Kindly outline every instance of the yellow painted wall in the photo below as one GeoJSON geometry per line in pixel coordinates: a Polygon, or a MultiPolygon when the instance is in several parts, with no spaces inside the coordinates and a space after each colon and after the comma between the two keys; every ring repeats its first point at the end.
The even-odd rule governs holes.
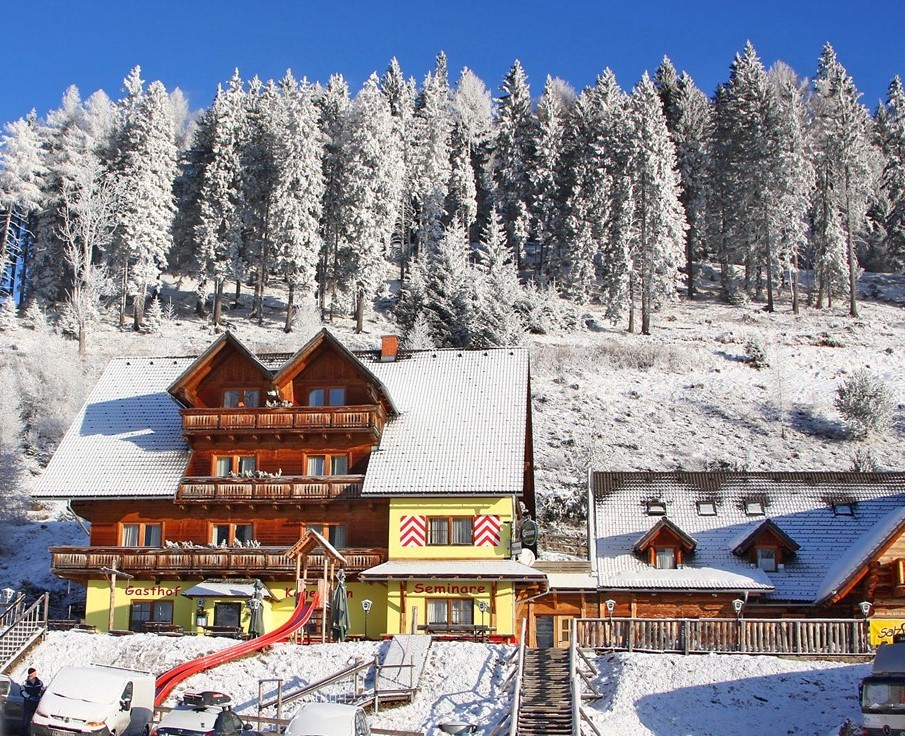
{"type": "Polygon", "coordinates": [[[485,498],[476,497],[472,498],[395,498],[390,501],[388,559],[504,559],[508,557],[512,522],[514,517],[514,501],[512,497],[485,498]],[[501,541],[498,547],[481,546],[443,545],[416,547],[403,547],[400,542],[401,518],[409,515],[443,516],[462,516],[499,515],[501,522],[501,541]]]}
{"type": "Polygon", "coordinates": [[[875,646],[884,643],[892,643],[894,635],[905,634],[905,619],[878,618],[880,619],[871,618],[869,621],[869,627],[870,643],[875,646]]]}
{"type": "MultiPolygon", "coordinates": [[[[127,630],[129,625],[131,602],[136,601],[163,600],[173,601],[173,623],[181,625],[186,633],[205,633],[195,626],[195,615],[198,610],[197,599],[186,598],[181,593],[202,581],[166,581],[156,584],[152,581],[133,580],[125,581],[121,580],[117,582],[114,603],[114,629],[127,630]]],[[[381,583],[352,583],[347,586],[350,618],[350,635],[364,635],[364,614],[360,600],[369,599],[374,603],[368,615],[368,635],[373,637],[386,631],[386,586],[381,583]]],[[[271,631],[287,621],[295,607],[295,581],[271,582],[266,584],[276,600],[265,600],[264,613],[265,631],[271,631]]],[[[86,598],[86,623],[93,625],[100,631],[107,631],[110,596],[109,581],[102,579],[88,581],[86,598]]],[[[227,598],[204,598],[208,625],[213,625],[214,604],[223,601],[244,603],[243,599],[227,598]]],[[[242,624],[247,630],[249,613],[243,604],[242,624]]],[[[310,586],[309,599],[317,587],[310,586]]]]}
{"type": "Polygon", "coordinates": [[[416,627],[427,624],[427,601],[433,598],[473,598],[475,602],[473,620],[475,624],[482,625],[482,616],[476,602],[483,599],[492,607],[483,615],[483,624],[496,627],[495,636],[515,636],[515,608],[514,585],[510,582],[497,582],[495,606],[491,604],[493,580],[464,580],[427,579],[406,581],[405,606],[405,631],[402,624],[402,601],[401,584],[395,581],[390,582],[386,607],[387,611],[387,634],[412,633],[413,615],[416,627]]]}

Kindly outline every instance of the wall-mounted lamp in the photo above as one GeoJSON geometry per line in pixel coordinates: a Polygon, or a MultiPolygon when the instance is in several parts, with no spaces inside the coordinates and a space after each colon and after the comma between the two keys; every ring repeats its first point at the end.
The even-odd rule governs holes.
{"type": "Polygon", "coordinates": [[[870,613],[871,608],[872,604],[868,601],[863,601],[858,604],[862,615],[867,618],[870,613]]]}
{"type": "Polygon", "coordinates": [[[736,615],[740,617],[745,604],[744,600],[740,599],[734,599],[732,602],[733,609],[736,615]]]}
{"type": "Polygon", "coordinates": [[[605,605],[610,618],[612,618],[616,603],[615,599],[608,599],[605,601],[605,605]]]}
{"type": "Polygon", "coordinates": [[[364,637],[367,641],[368,637],[368,614],[372,607],[373,603],[370,599],[363,599],[361,602],[361,606],[364,613],[364,637]]]}
{"type": "Polygon", "coordinates": [[[2,603],[7,604],[11,602],[16,592],[13,588],[5,588],[0,591],[0,596],[2,596],[2,603]]]}

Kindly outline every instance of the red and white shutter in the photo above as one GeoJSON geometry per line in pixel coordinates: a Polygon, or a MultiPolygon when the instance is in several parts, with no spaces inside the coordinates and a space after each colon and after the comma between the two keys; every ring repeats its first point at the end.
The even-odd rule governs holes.
{"type": "Polygon", "coordinates": [[[426,546],[427,530],[427,517],[423,515],[411,515],[401,517],[400,534],[401,547],[421,547],[426,546]]]}
{"type": "Polygon", "coordinates": [[[490,546],[495,547],[500,545],[501,537],[500,529],[501,525],[500,516],[496,515],[482,515],[474,517],[473,536],[475,546],[490,546]]]}

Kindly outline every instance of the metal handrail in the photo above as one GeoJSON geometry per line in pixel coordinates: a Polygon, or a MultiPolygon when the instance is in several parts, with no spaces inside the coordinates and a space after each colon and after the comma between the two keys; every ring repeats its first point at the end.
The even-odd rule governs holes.
{"type": "Polygon", "coordinates": [[[373,661],[367,660],[358,660],[348,667],[328,677],[285,695],[278,695],[277,698],[259,703],[259,709],[264,709],[275,706],[279,703],[283,705],[293,702],[311,693],[333,684],[337,683],[373,666],[373,661]]]}
{"type": "Polygon", "coordinates": [[[10,665],[35,641],[46,633],[48,616],[49,594],[44,593],[24,612],[0,634],[0,673],[10,665]]]}
{"type": "Polygon", "coordinates": [[[524,662],[526,643],[526,627],[527,621],[523,618],[521,627],[519,649],[516,675],[512,706],[510,714],[510,725],[509,732],[510,736],[516,736],[518,727],[519,712],[523,677],[524,662]]]}

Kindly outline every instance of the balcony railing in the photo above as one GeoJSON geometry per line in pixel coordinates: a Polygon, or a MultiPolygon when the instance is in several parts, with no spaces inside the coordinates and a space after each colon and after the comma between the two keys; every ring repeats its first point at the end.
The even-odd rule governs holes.
{"type": "Polygon", "coordinates": [[[274,432],[291,432],[368,430],[379,431],[385,418],[382,407],[375,405],[328,407],[188,408],[181,410],[184,433],[197,433],[274,432]]]}
{"type": "Polygon", "coordinates": [[[302,476],[276,476],[256,478],[186,477],[180,483],[176,496],[177,503],[250,503],[286,504],[306,500],[320,500],[340,498],[356,498],[360,496],[363,480],[363,475],[322,477],[302,476]]]}
{"type": "MultiPolygon", "coordinates": [[[[102,574],[101,568],[112,568],[139,577],[190,576],[197,577],[236,577],[295,578],[295,561],[285,555],[287,548],[266,547],[244,548],[195,547],[187,548],[85,547],[50,547],[51,565],[53,573],[65,577],[95,576],[102,574]]],[[[358,572],[385,562],[387,558],[387,550],[350,548],[340,551],[347,563],[345,569],[349,572],[358,572]]],[[[316,552],[307,557],[308,568],[315,571],[323,569],[324,557],[316,552]]]]}

